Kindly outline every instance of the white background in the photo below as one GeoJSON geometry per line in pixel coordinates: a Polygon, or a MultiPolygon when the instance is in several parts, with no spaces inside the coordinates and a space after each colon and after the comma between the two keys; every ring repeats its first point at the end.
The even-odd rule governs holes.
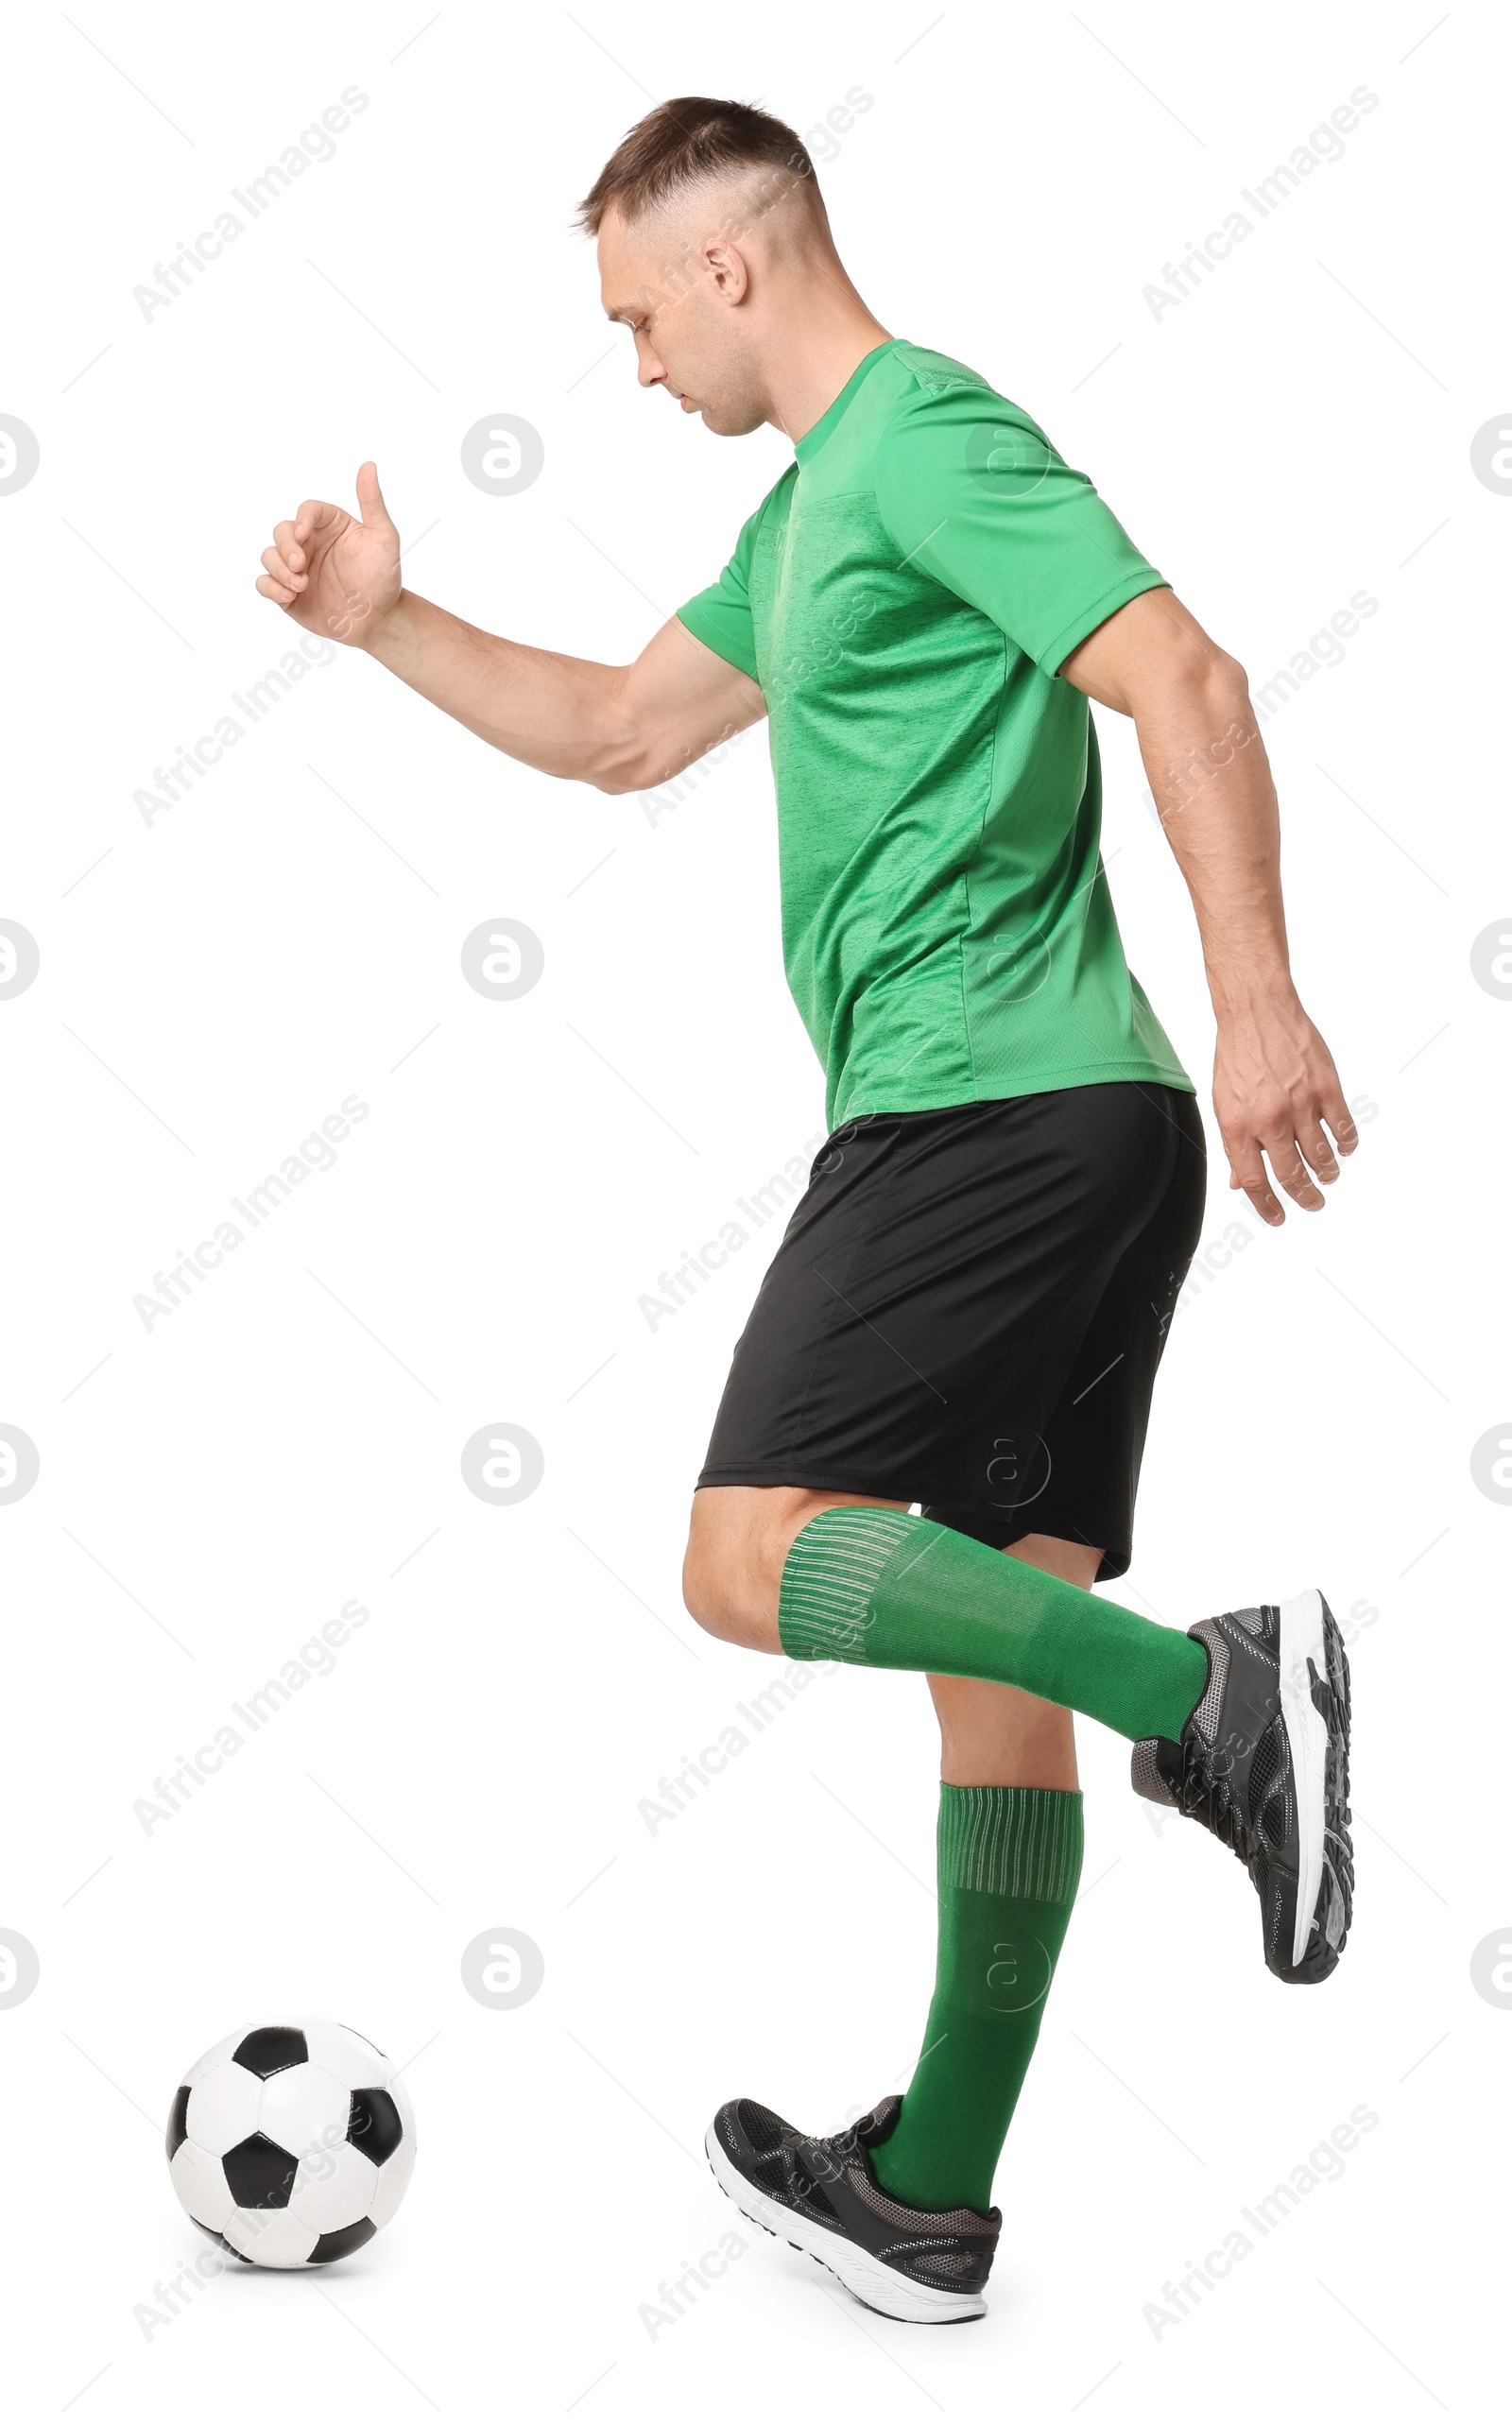
{"type": "MultiPolygon", "coordinates": [[[[40,471],[0,504],[10,813],[0,911],[37,938],[37,981],[1,1006],[8,1254],[0,1417],[37,1443],[41,1478],[0,1515],[6,1585],[0,1920],[38,1949],[41,1985],[1,2016],[6,2388],[15,2416],[755,2416],[772,2413],[1129,2417],[1469,2412],[1494,2393],[1505,2155],[1494,2137],[1512,2016],[1471,1986],[1471,1952],[1512,1920],[1500,1782],[1508,1510],[1474,1486],[1471,1449],[1507,1416],[1503,1123],[1510,1006],[1473,979],[1471,942],[1512,904],[1493,627],[1509,502],[1471,472],[1471,438],[1511,403],[1498,310],[1505,60],[1488,9],[973,7],[540,9],[382,5],[232,12],[80,5],[16,11],[8,39],[6,335],[0,405],[38,434],[40,471]],[[1320,1994],[1285,1992],[1263,1971],[1252,1890],[1212,1844],[1131,1797],[1123,1741],[1084,1727],[1087,1882],[996,2189],[1006,2221],[985,2324],[933,2335],[866,2314],[722,2200],[699,2148],[713,2106],[745,2091],[819,2129],[907,2081],[932,1980],[936,1737],[919,1680],[826,1674],[653,1835],[637,1806],[781,1672],[701,1636],[678,1599],[684,1512],[730,1354],[779,1223],[653,1332],[637,1300],[822,1126],[821,1079],[781,980],[770,774],[758,731],[663,816],[513,766],[350,654],[313,673],[149,826],[132,800],[294,637],[251,586],[273,523],[376,456],[417,588],[492,629],[621,662],[718,566],[788,453],[775,433],[726,445],[638,389],[571,212],[630,120],[687,90],[758,98],[805,130],[857,85],[872,97],[820,174],[847,264],[886,326],[971,362],[1038,417],[1258,685],[1365,589],[1379,611],[1265,726],[1281,792],[1295,971],[1362,1117],[1363,1147],[1321,1215],[1267,1234],[1213,1171],[1207,1240],[1242,1225],[1177,1318],[1158,1398],[1125,1598],[1173,1623],[1317,1581],[1354,1621],[1358,1921],[1344,1968],[1320,1994]],[[166,2182],[161,2130],[179,2073],[213,2038],[291,2005],[350,2021],[408,2065],[421,2160],[393,2227],[332,2275],[217,2279],[148,2334],[136,2312],[201,2246],[166,2182]],[[337,1661],[149,1835],[132,1806],[351,1598],[371,1611],[337,1661]],[[1157,321],[1141,291],[1363,84],[1380,105],[1198,291],[1157,321]],[[353,83],[370,107],[172,306],[145,318],[132,291],[353,83]],[[132,1300],[353,1092],[369,1117],[179,1309],[146,1330],[132,1300]],[[1354,2153],[1183,2320],[1156,2331],[1143,2311],[1360,2105],[1380,2118],[1354,2153]],[[463,937],[503,916],[541,937],[546,974],[523,999],[488,1002],[461,978],[463,937]],[[502,1420],[541,1441],[545,1481],[504,1509],[463,1487],[462,1443],[502,1420]],[[503,411],[541,431],[544,473],[509,499],[463,477],[462,433],[503,411]],[[541,1948],[541,1993],[496,2012],[464,1991],[462,1948],[506,1925],[541,1948]],[[737,2227],[744,2253],[670,2321],[659,2289],[737,2227]]],[[[1108,856],[1130,959],[1199,1083],[1212,1038],[1192,917],[1119,720],[1104,715],[1108,856]]]]}

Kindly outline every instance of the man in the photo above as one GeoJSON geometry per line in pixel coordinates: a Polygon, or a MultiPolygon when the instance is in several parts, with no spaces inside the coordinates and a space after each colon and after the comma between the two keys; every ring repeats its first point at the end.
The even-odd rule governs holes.
{"type": "Polygon", "coordinates": [[[661,105],[629,132],[584,202],[610,319],[632,331],[641,377],[723,436],[774,424],[794,441],[796,460],[746,525],[726,571],[623,668],[542,652],[476,630],[406,591],[373,464],[357,473],[361,521],[317,502],[277,525],[257,588],[305,627],[349,641],[493,746],[535,767],[617,794],[653,785],[765,714],[771,725],[788,979],[826,1074],[829,1136],[740,1341],[696,1494],[683,1587],[690,1612],[714,1635],[759,1650],[923,1671],[940,1720],[939,1948],[935,1992],[914,2080],[849,2131],[813,2139],[747,2098],[721,2107],[705,2142],[717,2178],[748,2216],[820,2258],[859,2298],[893,2316],[933,2323],[977,2315],[1001,2222],[990,2187],[1076,1890],[1083,1833],[1070,1712],[1080,1710],[1130,1739],[1136,1789],[1200,1821],[1245,1861],[1260,1897],[1265,1961],[1280,1979],[1312,1984],[1334,1969],[1350,1917],[1347,1667],[1337,1627],[1317,1591],[1171,1630],[1091,1594],[1125,1571],[1152,1383],[1204,1210],[1205,1147],[1192,1083],[1125,963],[1099,852],[1100,775],[1087,699],[1133,717],[1156,803],[1194,905],[1217,1021],[1213,1103],[1234,1185],[1274,1225],[1284,1195],[1312,1211],[1357,1140],[1333,1065],[1289,977],[1274,791],[1244,679],[1028,416],[959,364],[890,335],[842,268],[806,150],[789,128],[750,107],[689,97],[661,105]]]}

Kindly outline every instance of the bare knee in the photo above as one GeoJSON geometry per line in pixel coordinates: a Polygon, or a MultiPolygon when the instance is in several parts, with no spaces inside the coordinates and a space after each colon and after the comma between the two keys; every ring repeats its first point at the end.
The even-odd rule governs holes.
{"type": "Polygon", "coordinates": [[[860,1494],[776,1487],[711,1487],[696,1493],[683,1574],[684,1601],[689,1612],[705,1630],[725,1641],[774,1654],[782,1652],[779,1615],[782,1574],[791,1541],[816,1515],[837,1505],[877,1505],[898,1509],[907,1502],[870,1500],[860,1494]]]}
{"type": "Polygon", "coordinates": [[[746,1647],[775,1653],[781,1648],[777,1621],[782,1565],[787,1542],[778,1539],[771,1522],[773,1510],[764,1504],[771,1494],[756,1489],[714,1488],[698,1491],[695,1499],[682,1577],[685,1607],[701,1627],[716,1638],[746,1647]]]}

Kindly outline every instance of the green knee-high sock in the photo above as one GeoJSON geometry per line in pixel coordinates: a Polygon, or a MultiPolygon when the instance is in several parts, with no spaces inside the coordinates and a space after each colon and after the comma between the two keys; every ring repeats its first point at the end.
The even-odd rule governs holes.
{"type": "Polygon", "coordinates": [[[965,2205],[986,2211],[990,2204],[994,2172],[1038,2036],[1044,2004],[1076,1893],[1083,1854],[1082,1796],[1077,1791],[942,1784],[937,1834],[939,1910],[936,1979],[920,2056],[892,2134],[872,2154],[882,2187],[911,2204],[937,2210],[965,2205]]]}
{"type": "Polygon", "coordinates": [[[779,1626],[782,1648],[795,1660],[830,1660],[1001,1681],[1091,1717],[1136,1742],[1154,1735],[1176,1739],[1207,1686],[1207,1653],[1190,1638],[927,1520],[876,1506],[829,1508],[811,1520],[789,1547],[782,1580],[779,1626]]]}

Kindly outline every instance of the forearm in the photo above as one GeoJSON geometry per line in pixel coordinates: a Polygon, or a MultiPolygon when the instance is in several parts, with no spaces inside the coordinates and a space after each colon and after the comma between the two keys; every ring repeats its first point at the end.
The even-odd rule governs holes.
{"type": "Polygon", "coordinates": [[[1220,1022],[1259,1002],[1281,1000],[1293,994],[1280,881],[1279,813],[1275,786],[1243,672],[1230,659],[1221,657],[1153,690],[1134,710],[1139,744],[1161,825],[1190,892],[1199,929],[1209,986],[1220,1022]]]}
{"type": "Polygon", "coordinates": [[[1305,1209],[1317,1210],[1324,1200],[1312,1174],[1326,1186],[1339,1175],[1325,1120],[1345,1154],[1358,1142],[1331,1055],[1297,996],[1291,975],[1280,883],[1279,814],[1275,787],[1241,668],[1215,650],[1205,663],[1177,674],[1134,711],[1142,752],[1163,827],[1194,902],[1217,1026],[1213,1076],[1214,1109],[1230,1163],[1232,1186],[1243,1189],[1267,1223],[1280,1224],[1283,1211],[1265,1172],[1265,1155],[1281,1188],[1305,1209]]]}
{"type": "Polygon", "coordinates": [[[1292,981],[1280,885],[1279,818],[1275,790],[1243,669],[1213,643],[1168,589],[1143,593],[1090,635],[1060,670],[1099,703],[1132,716],[1157,811],[1194,903],[1217,1023],[1212,1097],[1235,1187],[1243,1189],[1264,1220],[1279,1224],[1284,1213],[1264,1168],[1266,1155],[1283,1191],[1310,1211],[1324,1202],[1311,1172],[1327,1185],[1338,1173],[1325,1121],[1345,1154],[1358,1139],[1327,1046],[1304,1010],[1292,981]]]}
{"type": "Polygon", "coordinates": [[[627,670],[529,646],[479,629],[406,589],[360,645],[371,657],[412,689],[495,748],[547,774],[592,783],[610,792],[631,787],[637,770],[638,740],[625,698],[627,670]]]}

